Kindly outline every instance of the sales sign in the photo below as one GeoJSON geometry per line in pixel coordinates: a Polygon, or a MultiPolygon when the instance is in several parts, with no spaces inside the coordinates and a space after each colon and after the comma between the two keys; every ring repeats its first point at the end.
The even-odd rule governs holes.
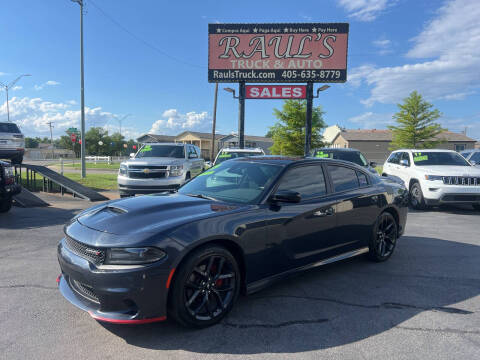
{"type": "Polygon", "coordinates": [[[347,77],[347,54],[349,23],[288,23],[276,24],[209,24],[209,41],[208,82],[247,82],[251,83],[266,82],[345,82],[347,77]]]}
{"type": "Polygon", "coordinates": [[[306,99],[306,85],[246,85],[245,88],[246,92],[245,97],[247,99],[306,99]]]}

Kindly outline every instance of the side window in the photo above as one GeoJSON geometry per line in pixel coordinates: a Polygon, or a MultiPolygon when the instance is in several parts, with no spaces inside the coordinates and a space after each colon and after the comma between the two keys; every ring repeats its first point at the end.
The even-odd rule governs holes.
{"type": "Polygon", "coordinates": [[[367,176],[363,173],[359,171],[357,171],[357,175],[360,187],[364,187],[369,185],[368,184],[367,176]]]}
{"type": "Polygon", "coordinates": [[[308,166],[301,166],[290,169],[282,178],[277,191],[282,190],[292,190],[300,193],[302,200],[321,196],[326,194],[326,187],[325,180],[322,168],[320,165],[310,165],[308,166]]]}
{"type": "Polygon", "coordinates": [[[200,158],[202,157],[201,155],[201,151],[199,147],[198,146],[194,146],[194,148],[196,152],[198,157],[200,158]]]}
{"type": "Polygon", "coordinates": [[[192,153],[195,157],[197,155],[195,149],[193,145],[187,145],[188,152],[188,156],[189,158],[192,153]]]}
{"type": "Polygon", "coordinates": [[[392,153],[388,159],[387,162],[395,164],[399,164],[400,153],[398,152],[394,153],[392,153]]]}
{"type": "Polygon", "coordinates": [[[359,188],[359,180],[355,170],[346,167],[333,165],[329,165],[328,167],[331,179],[333,183],[334,191],[339,192],[359,188]]]}
{"type": "Polygon", "coordinates": [[[406,160],[408,164],[409,167],[410,165],[410,161],[409,154],[407,152],[403,152],[401,156],[400,160],[406,160]]]}

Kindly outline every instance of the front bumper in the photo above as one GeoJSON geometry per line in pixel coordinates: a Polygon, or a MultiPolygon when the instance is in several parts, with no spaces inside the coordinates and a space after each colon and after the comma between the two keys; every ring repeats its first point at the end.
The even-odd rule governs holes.
{"type": "Polygon", "coordinates": [[[449,185],[445,184],[441,181],[429,181],[425,180],[421,182],[422,191],[425,201],[428,205],[453,204],[470,203],[480,203],[480,186],[469,185],[449,185]]]}
{"type": "Polygon", "coordinates": [[[58,259],[61,270],[61,275],[58,280],[60,292],[70,303],[87,312],[94,318],[101,321],[124,324],[146,323],[166,320],[167,312],[167,296],[168,286],[174,270],[162,267],[163,261],[150,265],[130,267],[115,266],[107,268],[97,267],[91,262],[73,253],[65,244],[65,238],[58,244],[58,259]]]}
{"type": "Polygon", "coordinates": [[[119,174],[117,179],[119,191],[122,193],[133,194],[147,194],[157,192],[175,190],[179,188],[185,181],[185,176],[168,177],[164,178],[152,179],[133,179],[119,174]]]}

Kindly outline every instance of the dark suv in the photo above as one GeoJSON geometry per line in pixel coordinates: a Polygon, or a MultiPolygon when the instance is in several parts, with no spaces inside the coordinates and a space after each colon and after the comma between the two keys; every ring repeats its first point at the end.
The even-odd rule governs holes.
{"type": "Polygon", "coordinates": [[[0,213],[9,211],[12,205],[12,197],[17,194],[21,192],[21,185],[16,184],[14,170],[10,163],[0,161],[0,213]]]}
{"type": "Polygon", "coordinates": [[[377,174],[375,167],[378,165],[374,162],[369,162],[363,154],[359,150],[351,148],[320,148],[312,151],[311,157],[324,158],[329,158],[343,160],[352,162],[365,168],[373,174],[377,174]]]}

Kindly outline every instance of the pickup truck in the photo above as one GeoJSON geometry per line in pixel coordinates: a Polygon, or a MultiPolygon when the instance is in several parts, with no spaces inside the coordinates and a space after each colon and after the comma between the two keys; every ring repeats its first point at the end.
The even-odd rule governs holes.
{"type": "Polygon", "coordinates": [[[117,179],[120,197],[134,196],[136,194],[147,194],[151,193],[176,190],[187,181],[201,173],[205,168],[204,160],[201,157],[201,150],[196,146],[191,144],[175,143],[149,143],[142,146],[136,154],[131,154],[131,159],[121,163],[117,179]]]}

